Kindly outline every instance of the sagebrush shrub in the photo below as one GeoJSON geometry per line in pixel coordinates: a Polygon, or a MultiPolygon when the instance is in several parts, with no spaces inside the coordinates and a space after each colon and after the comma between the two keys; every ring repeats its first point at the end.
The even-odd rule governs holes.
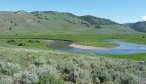
{"type": "Polygon", "coordinates": [[[13,80],[11,77],[4,77],[6,78],[1,78],[0,80],[0,84],[13,84],[14,81],[13,80]]]}
{"type": "Polygon", "coordinates": [[[1,62],[0,65],[0,73],[6,75],[13,75],[13,74],[18,72],[22,69],[21,68],[19,64],[10,63],[10,62],[5,63],[1,62]]]}
{"type": "Polygon", "coordinates": [[[23,71],[25,72],[21,72],[16,74],[15,73],[13,77],[14,81],[15,84],[34,84],[38,82],[39,80],[39,78],[36,73],[32,73],[28,71],[23,71]]]}
{"type": "Polygon", "coordinates": [[[46,60],[43,60],[45,59],[40,57],[34,60],[35,67],[36,66],[40,66],[45,64],[46,62],[46,60]]]}

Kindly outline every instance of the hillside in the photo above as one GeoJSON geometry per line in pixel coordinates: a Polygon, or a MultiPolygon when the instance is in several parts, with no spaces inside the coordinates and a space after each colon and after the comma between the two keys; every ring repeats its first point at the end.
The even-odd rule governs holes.
{"type": "Polygon", "coordinates": [[[73,14],[69,13],[65,13],[52,11],[41,11],[29,12],[23,11],[11,12],[7,12],[1,11],[0,14],[0,33],[19,33],[23,34],[28,33],[34,33],[59,34],[88,34],[93,33],[91,34],[102,33],[136,33],[135,31],[127,26],[124,26],[112,21],[108,19],[100,18],[92,16],[77,16],[73,14]]]}
{"type": "Polygon", "coordinates": [[[140,21],[142,22],[131,23],[125,24],[128,25],[135,30],[141,32],[146,32],[146,21],[140,21]]]}
{"type": "Polygon", "coordinates": [[[116,24],[118,24],[108,19],[100,18],[94,16],[88,15],[84,15],[86,16],[80,16],[79,18],[85,21],[86,21],[92,25],[105,25],[116,24]]]}

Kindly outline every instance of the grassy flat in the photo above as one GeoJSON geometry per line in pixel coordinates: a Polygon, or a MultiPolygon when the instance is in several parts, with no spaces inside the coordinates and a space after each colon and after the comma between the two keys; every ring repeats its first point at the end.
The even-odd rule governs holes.
{"type": "Polygon", "coordinates": [[[70,40],[74,42],[77,42],[81,44],[91,45],[98,46],[104,46],[105,43],[105,46],[114,45],[111,43],[103,41],[106,39],[123,39],[121,40],[135,43],[139,43],[146,44],[146,38],[146,34],[138,33],[140,34],[17,34],[19,35],[13,34],[0,34],[0,39],[20,39],[18,38],[25,39],[30,39],[28,38],[33,39],[31,38],[36,39],[59,39],[70,40]],[[145,38],[143,38],[144,36],[145,38]]]}
{"type": "MultiPolygon", "coordinates": [[[[44,41],[50,39],[59,39],[70,40],[78,44],[94,46],[101,47],[111,47],[116,46],[118,45],[113,43],[107,42],[106,42],[103,40],[108,38],[119,39],[123,39],[121,40],[131,42],[135,43],[139,43],[146,44],[146,38],[142,38],[142,36],[146,36],[145,34],[127,34],[123,35],[119,34],[95,34],[97,35],[93,34],[90,35],[86,34],[73,34],[63,35],[64,34],[55,35],[57,34],[53,35],[45,35],[41,34],[33,35],[34,34],[30,35],[29,34],[27,35],[17,35],[17,36],[14,34],[10,34],[5,35],[0,35],[1,40],[0,41],[0,45],[3,46],[19,46],[17,45],[22,44],[21,47],[29,47],[33,48],[48,49],[47,44],[48,46],[48,42],[44,41]],[[13,40],[16,42],[7,42],[10,40],[10,41],[13,40]]],[[[133,54],[131,55],[106,55],[104,56],[108,56],[116,58],[121,58],[135,60],[145,60],[146,54],[133,54]]]]}

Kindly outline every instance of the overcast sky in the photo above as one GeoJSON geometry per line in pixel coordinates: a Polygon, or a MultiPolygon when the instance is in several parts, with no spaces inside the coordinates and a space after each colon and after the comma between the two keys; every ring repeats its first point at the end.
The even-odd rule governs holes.
{"type": "Polygon", "coordinates": [[[41,11],[45,10],[46,11],[55,11],[66,12],[70,12],[77,15],[93,15],[99,17],[107,18],[120,23],[134,22],[139,21],[146,20],[146,0],[0,0],[0,11],[16,11],[20,10],[31,11],[37,11],[37,10],[41,11]]]}

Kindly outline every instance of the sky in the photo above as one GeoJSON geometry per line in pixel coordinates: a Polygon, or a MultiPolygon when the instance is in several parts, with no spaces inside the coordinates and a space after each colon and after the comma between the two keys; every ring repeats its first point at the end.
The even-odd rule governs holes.
{"type": "Polygon", "coordinates": [[[65,12],[69,12],[79,16],[86,15],[91,15],[103,18],[111,19],[112,20],[121,23],[135,22],[140,21],[146,21],[146,0],[0,0],[0,11],[13,11],[24,10],[29,12],[34,11],[54,11],[65,12]]]}

